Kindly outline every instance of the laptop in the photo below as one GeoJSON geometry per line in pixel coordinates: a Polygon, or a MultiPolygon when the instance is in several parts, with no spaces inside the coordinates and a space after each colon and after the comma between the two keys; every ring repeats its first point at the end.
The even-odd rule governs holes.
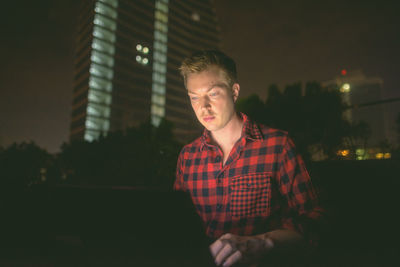
{"type": "Polygon", "coordinates": [[[38,214],[42,214],[42,223],[38,230],[47,236],[54,237],[59,247],[65,248],[65,244],[71,243],[71,236],[77,240],[72,246],[79,255],[78,260],[84,259],[88,263],[92,265],[111,264],[115,266],[134,265],[139,262],[142,266],[215,266],[214,261],[209,251],[210,240],[205,234],[202,221],[196,212],[190,197],[187,193],[182,192],[128,187],[87,187],[59,186],[51,188],[41,189],[32,197],[38,210],[38,214]]]}

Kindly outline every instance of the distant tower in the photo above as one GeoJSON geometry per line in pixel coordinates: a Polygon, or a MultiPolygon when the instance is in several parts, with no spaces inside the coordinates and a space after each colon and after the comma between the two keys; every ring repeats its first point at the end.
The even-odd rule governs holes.
{"type": "Polygon", "coordinates": [[[174,123],[176,136],[185,142],[198,132],[198,124],[190,108],[186,91],[178,71],[181,60],[186,56],[199,49],[215,49],[220,47],[219,31],[214,6],[212,0],[168,0],[88,0],[82,2],[78,24],[79,24],[75,64],[75,77],[70,139],[96,140],[100,135],[113,131],[126,129],[149,119],[153,125],[158,126],[163,117],[174,123]]]}

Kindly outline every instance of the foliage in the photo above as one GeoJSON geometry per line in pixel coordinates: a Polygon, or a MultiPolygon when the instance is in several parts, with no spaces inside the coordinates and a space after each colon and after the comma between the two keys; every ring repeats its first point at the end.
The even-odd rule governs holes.
{"type": "Polygon", "coordinates": [[[398,138],[399,150],[400,148],[400,112],[399,112],[396,119],[396,125],[398,138]]]}
{"type": "Polygon", "coordinates": [[[369,139],[371,135],[371,131],[370,127],[367,123],[363,121],[358,121],[360,122],[353,123],[349,123],[347,122],[344,126],[345,131],[344,144],[346,148],[350,150],[350,155],[349,155],[352,159],[356,158],[356,154],[355,153],[357,148],[366,149],[368,140],[369,139]]]}
{"type": "Polygon", "coordinates": [[[0,168],[2,172],[0,183],[20,187],[24,187],[44,182],[48,178],[49,171],[53,170],[53,158],[49,153],[42,149],[33,142],[28,143],[24,142],[19,144],[14,143],[7,148],[0,150],[0,168]]]}
{"type": "Polygon", "coordinates": [[[359,140],[366,141],[369,137],[367,126],[363,123],[356,125],[350,125],[343,117],[344,106],[339,92],[334,90],[325,90],[318,82],[307,82],[304,88],[304,96],[302,85],[298,83],[286,86],[282,93],[276,85],[271,85],[268,89],[268,95],[265,103],[256,95],[252,95],[246,98],[240,100],[237,104],[237,109],[247,114],[253,119],[266,125],[288,131],[290,135],[295,141],[297,148],[306,160],[310,160],[313,154],[320,152],[324,158],[332,159],[336,157],[336,153],[343,144],[344,139],[354,142],[359,140]]]}
{"type": "Polygon", "coordinates": [[[66,183],[83,184],[108,185],[125,185],[134,186],[171,188],[175,177],[175,170],[177,157],[181,146],[174,138],[172,131],[173,124],[163,119],[159,127],[154,127],[148,122],[143,124],[136,128],[132,128],[128,129],[124,132],[114,132],[93,142],[77,141],[62,146],[62,151],[59,157],[60,165],[66,179],[66,183]]]}

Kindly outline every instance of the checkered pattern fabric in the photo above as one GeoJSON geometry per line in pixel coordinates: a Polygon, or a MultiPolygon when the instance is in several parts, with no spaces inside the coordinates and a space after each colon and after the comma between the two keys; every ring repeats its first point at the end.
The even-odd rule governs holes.
{"type": "Polygon", "coordinates": [[[234,146],[224,166],[223,163],[223,154],[219,147],[212,144],[210,132],[205,130],[202,136],[182,149],[178,159],[174,189],[188,191],[191,196],[198,213],[204,221],[207,235],[215,239],[228,232],[239,235],[254,235],[277,229],[292,229],[307,235],[309,221],[318,221],[324,211],[318,206],[317,197],[304,163],[300,156],[296,154],[294,145],[286,132],[253,123],[245,114],[241,114],[244,124],[241,137],[234,146]]]}

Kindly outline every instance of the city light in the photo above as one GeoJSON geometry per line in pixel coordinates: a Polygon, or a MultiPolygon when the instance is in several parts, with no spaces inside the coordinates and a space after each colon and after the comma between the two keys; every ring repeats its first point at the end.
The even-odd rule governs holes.
{"type": "Polygon", "coordinates": [[[351,89],[350,84],[346,83],[344,83],[340,89],[340,92],[345,93],[350,92],[350,87],[351,89]]]}
{"type": "Polygon", "coordinates": [[[191,17],[193,21],[199,22],[200,20],[200,15],[198,13],[194,12],[191,17]]]}
{"type": "Polygon", "coordinates": [[[349,154],[350,153],[348,149],[344,150],[340,150],[336,153],[340,156],[347,157],[349,154]]]}
{"type": "Polygon", "coordinates": [[[368,158],[368,154],[366,153],[365,149],[359,148],[357,149],[356,150],[356,159],[359,160],[364,160],[368,158]]]}

